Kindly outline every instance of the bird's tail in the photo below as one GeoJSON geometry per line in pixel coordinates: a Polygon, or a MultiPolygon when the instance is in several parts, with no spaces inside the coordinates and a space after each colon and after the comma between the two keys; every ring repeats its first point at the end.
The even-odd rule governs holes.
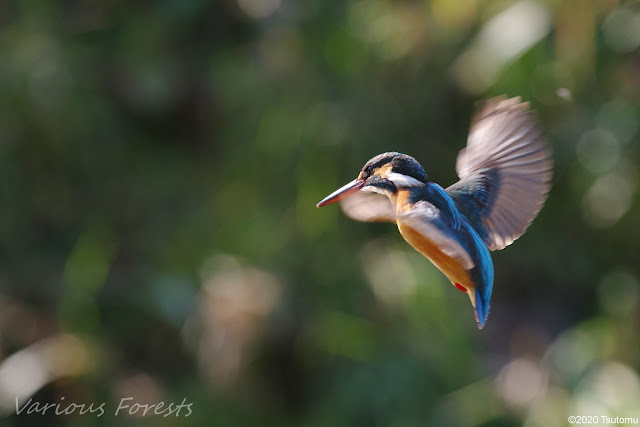
{"type": "Polygon", "coordinates": [[[484,287],[482,286],[478,286],[472,291],[468,293],[472,304],[474,308],[475,317],[479,329],[482,329],[484,326],[488,317],[490,293],[487,297],[484,287]]]}

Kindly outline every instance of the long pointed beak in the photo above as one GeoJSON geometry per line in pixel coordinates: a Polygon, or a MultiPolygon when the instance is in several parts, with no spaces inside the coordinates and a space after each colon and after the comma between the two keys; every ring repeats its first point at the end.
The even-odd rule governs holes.
{"type": "Polygon", "coordinates": [[[350,182],[332,193],[317,204],[317,207],[321,207],[338,201],[358,191],[364,186],[366,181],[362,179],[357,179],[350,182]]]}

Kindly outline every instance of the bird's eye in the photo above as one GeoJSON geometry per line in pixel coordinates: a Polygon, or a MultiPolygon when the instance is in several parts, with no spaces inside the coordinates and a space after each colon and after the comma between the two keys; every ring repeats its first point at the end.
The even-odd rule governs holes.
{"type": "Polygon", "coordinates": [[[362,176],[364,180],[371,176],[372,167],[367,167],[363,172],[362,176]]]}

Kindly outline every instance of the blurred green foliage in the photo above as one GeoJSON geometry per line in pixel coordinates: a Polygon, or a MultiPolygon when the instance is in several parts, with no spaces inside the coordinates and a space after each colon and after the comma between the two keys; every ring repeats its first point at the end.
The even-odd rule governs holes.
{"type": "Polygon", "coordinates": [[[497,425],[564,426],[569,415],[639,416],[640,404],[640,206],[638,195],[640,152],[640,6],[637,2],[601,1],[364,0],[340,2],[273,0],[94,2],[83,0],[40,2],[5,0],[0,5],[0,403],[7,425],[109,425],[497,425]],[[511,247],[493,254],[496,274],[491,314],[485,330],[477,331],[469,302],[429,263],[407,245],[392,225],[352,223],[334,207],[315,209],[315,202],[355,176],[367,159],[384,151],[402,151],[419,159],[431,179],[445,186],[455,182],[455,155],[463,147],[475,101],[502,93],[532,101],[555,154],[554,184],[548,202],[527,233],[511,247]],[[45,403],[105,403],[105,415],[16,415],[15,404],[29,399],[45,403]],[[113,415],[121,399],[129,396],[141,403],[192,401],[191,416],[113,415]]]}

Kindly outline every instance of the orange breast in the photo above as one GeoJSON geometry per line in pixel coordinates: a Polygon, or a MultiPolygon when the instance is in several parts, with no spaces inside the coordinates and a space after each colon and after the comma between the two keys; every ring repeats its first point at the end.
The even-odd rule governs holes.
{"type": "MultiPolygon", "coordinates": [[[[397,222],[399,230],[404,239],[415,249],[428,259],[454,284],[457,283],[472,291],[475,287],[468,272],[459,260],[445,253],[430,239],[399,220],[397,222]]],[[[404,213],[411,209],[410,196],[410,191],[401,188],[397,193],[394,201],[399,214],[404,213]]],[[[473,292],[469,292],[470,297],[473,302],[473,292]]]]}
{"type": "Polygon", "coordinates": [[[457,259],[446,254],[436,245],[426,237],[412,228],[398,221],[398,227],[400,232],[403,237],[410,245],[427,258],[453,283],[457,283],[469,289],[473,289],[475,287],[467,270],[464,269],[461,262],[457,259]]]}

